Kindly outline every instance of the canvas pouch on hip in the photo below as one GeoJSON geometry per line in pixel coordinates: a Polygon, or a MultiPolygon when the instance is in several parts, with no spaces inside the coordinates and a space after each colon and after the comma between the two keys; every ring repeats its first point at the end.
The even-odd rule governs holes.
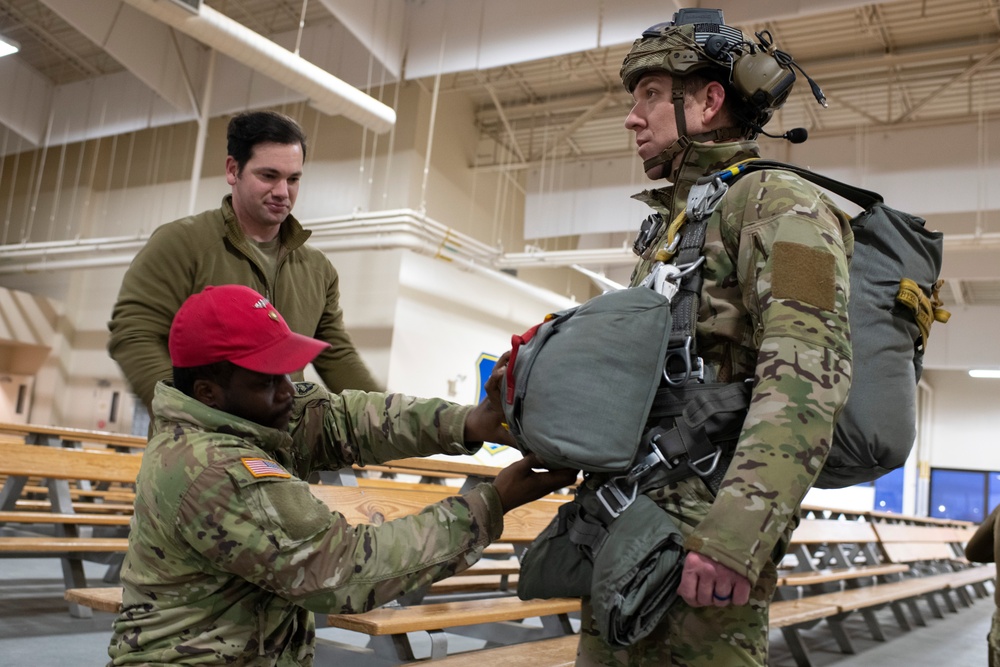
{"type": "Polygon", "coordinates": [[[590,595],[593,576],[593,564],[570,539],[570,528],[579,518],[581,507],[577,502],[567,502],[562,505],[553,521],[543,530],[527,549],[521,558],[517,589],[518,597],[525,600],[570,597],[581,597],[590,595]]]}
{"type": "Polygon", "coordinates": [[[660,622],[676,598],[683,566],[682,536],[669,515],[646,495],[640,495],[632,505],[610,524],[608,538],[595,557],[591,590],[594,619],[601,636],[612,646],[629,646],[649,635],[660,622]]]}

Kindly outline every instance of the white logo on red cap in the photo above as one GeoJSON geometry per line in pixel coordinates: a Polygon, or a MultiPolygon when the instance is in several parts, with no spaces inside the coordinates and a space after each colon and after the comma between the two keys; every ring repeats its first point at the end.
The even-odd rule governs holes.
{"type": "Polygon", "coordinates": [[[256,309],[261,309],[265,308],[269,305],[269,301],[265,298],[262,298],[256,302],[253,307],[256,309]]]}

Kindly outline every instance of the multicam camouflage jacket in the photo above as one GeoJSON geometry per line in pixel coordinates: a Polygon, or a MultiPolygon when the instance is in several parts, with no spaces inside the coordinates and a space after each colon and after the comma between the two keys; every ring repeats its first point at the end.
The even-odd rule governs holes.
{"type": "MultiPolygon", "coordinates": [[[[847,398],[852,367],[847,305],[849,288],[848,261],[854,247],[848,217],[807,182],[786,171],[765,170],[743,176],[734,183],[710,219],[704,251],[706,259],[697,328],[697,350],[720,381],[754,380],[751,404],[733,458],[715,499],[697,476],[649,493],[675,518],[686,538],[685,546],[731,568],[755,583],[765,565],[782,550],[797,522],[798,508],[829,453],[834,420],[847,398]]],[[[759,154],[755,141],[717,144],[694,144],[686,154],[674,186],[635,195],[671,221],[684,209],[690,188],[698,178],[759,154]]],[[[662,233],[644,253],[631,278],[637,284],[653,269],[655,252],[665,243],[666,224],[662,233]]]]}
{"type": "Polygon", "coordinates": [[[348,613],[368,610],[426,584],[467,568],[502,530],[502,510],[494,487],[484,484],[467,493],[431,505],[420,514],[379,525],[348,525],[345,518],[315,498],[304,481],[312,471],[436,453],[469,454],[462,442],[468,407],[433,399],[415,399],[401,395],[347,391],[337,396],[309,383],[298,383],[295,409],[288,431],[277,431],[219,412],[160,382],[153,401],[154,433],[144,454],[139,476],[128,551],[122,571],[123,603],[109,648],[112,664],[311,665],[316,631],[311,611],[348,613]]]}

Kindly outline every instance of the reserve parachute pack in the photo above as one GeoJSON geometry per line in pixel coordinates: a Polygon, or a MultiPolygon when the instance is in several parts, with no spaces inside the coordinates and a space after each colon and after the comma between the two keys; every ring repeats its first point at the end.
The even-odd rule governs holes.
{"type": "Polygon", "coordinates": [[[535,452],[549,463],[618,476],[602,491],[612,517],[653,480],[660,484],[695,474],[707,478],[725,473],[717,465],[737,437],[749,402],[750,388],[745,382],[732,385],[706,382],[693,346],[701,282],[701,255],[707,221],[732,182],[742,174],[763,169],[787,170],[860,206],[864,210],[850,221],[856,243],[850,265],[849,316],[852,330],[853,372],[851,394],[837,421],[831,453],[814,486],[833,489],[873,480],[905,463],[915,439],[917,386],[931,323],[949,318],[938,297],[944,235],[924,228],[924,219],[887,207],[879,195],[785,163],[754,158],[701,179],[692,187],[675,261],[647,285],[605,293],[575,308],[553,314],[521,336],[513,336],[503,408],[511,432],[525,450],[535,452]]]}

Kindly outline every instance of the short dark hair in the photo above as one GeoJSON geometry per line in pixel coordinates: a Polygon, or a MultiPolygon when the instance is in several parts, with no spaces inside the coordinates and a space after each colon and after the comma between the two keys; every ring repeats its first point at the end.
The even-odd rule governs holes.
{"type": "Polygon", "coordinates": [[[221,361],[211,364],[194,367],[173,367],[173,383],[175,388],[190,397],[194,398],[194,385],[197,380],[207,380],[215,383],[223,387],[227,387],[237,366],[228,361],[221,361]]]}
{"type": "Polygon", "coordinates": [[[236,115],[229,122],[227,133],[227,153],[237,162],[238,172],[242,172],[243,168],[253,155],[253,150],[256,145],[267,142],[290,145],[301,144],[303,160],[306,155],[306,138],[304,132],[296,121],[286,115],[272,111],[251,111],[236,115]]]}

